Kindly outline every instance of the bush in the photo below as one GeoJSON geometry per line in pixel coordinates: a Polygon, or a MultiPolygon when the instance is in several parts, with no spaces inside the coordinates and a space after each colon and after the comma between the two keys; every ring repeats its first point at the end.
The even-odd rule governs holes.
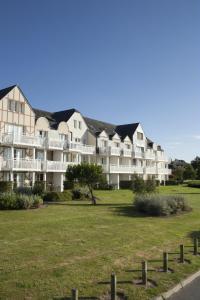
{"type": "Polygon", "coordinates": [[[171,179],[169,181],[168,179],[165,183],[166,186],[172,186],[170,185],[174,186],[172,185],[178,185],[179,184],[177,180],[171,179]]]}
{"type": "Polygon", "coordinates": [[[132,189],[133,182],[130,180],[122,180],[124,181],[120,181],[120,189],[132,189]]]}
{"type": "Polygon", "coordinates": [[[144,178],[142,178],[138,176],[134,176],[133,180],[132,187],[134,193],[139,194],[145,193],[145,183],[143,179],[144,178]]]}
{"type": "Polygon", "coordinates": [[[113,190],[114,189],[114,185],[110,184],[109,185],[106,181],[105,183],[100,183],[95,186],[95,189],[98,190],[113,190]]]}
{"type": "Polygon", "coordinates": [[[50,192],[46,193],[43,197],[43,200],[47,202],[57,202],[70,201],[72,199],[71,192],[66,190],[67,191],[59,192],[50,192]]]}
{"type": "Polygon", "coordinates": [[[10,181],[0,181],[0,191],[1,193],[10,192],[12,191],[12,182],[10,181]]]}
{"type": "Polygon", "coordinates": [[[75,187],[77,188],[75,188],[71,191],[72,195],[72,200],[84,200],[89,198],[89,192],[87,188],[75,187]]]}
{"type": "Polygon", "coordinates": [[[156,191],[157,184],[155,180],[153,179],[147,179],[145,183],[145,191],[148,193],[155,193],[156,191]]]}
{"type": "Polygon", "coordinates": [[[64,181],[64,190],[70,190],[74,188],[74,183],[69,181],[64,181]]]}
{"type": "Polygon", "coordinates": [[[13,193],[1,193],[0,196],[0,209],[4,210],[13,209],[21,209],[38,208],[43,202],[40,196],[32,195],[18,194],[11,192],[13,193]]]}
{"type": "Polygon", "coordinates": [[[17,194],[32,195],[33,192],[31,187],[17,187],[15,190],[15,191],[17,194]]]}
{"type": "Polygon", "coordinates": [[[42,195],[43,195],[45,191],[45,187],[46,183],[43,181],[36,181],[32,190],[33,194],[42,195]]]}
{"type": "Polygon", "coordinates": [[[188,187],[200,188],[200,180],[192,180],[194,181],[190,181],[187,183],[188,187]]]}
{"type": "Polygon", "coordinates": [[[150,216],[167,216],[180,213],[186,211],[190,211],[191,209],[188,205],[184,197],[180,196],[172,196],[174,195],[169,196],[153,194],[154,195],[144,194],[142,195],[136,195],[134,203],[134,207],[136,211],[150,216]]]}

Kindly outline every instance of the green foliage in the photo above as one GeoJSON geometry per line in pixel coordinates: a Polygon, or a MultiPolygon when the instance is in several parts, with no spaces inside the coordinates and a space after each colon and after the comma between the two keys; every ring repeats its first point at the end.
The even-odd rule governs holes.
{"type": "Polygon", "coordinates": [[[32,192],[33,190],[33,194],[41,195],[42,196],[44,194],[45,190],[45,182],[41,181],[36,181],[35,183],[32,192]]]}
{"type": "Polygon", "coordinates": [[[137,194],[151,193],[155,193],[156,191],[157,184],[155,179],[150,179],[149,177],[146,181],[142,178],[136,175],[136,176],[133,177],[132,188],[133,192],[137,194]]]}
{"type": "Polygon", "coordinates": [[[66,177],[68,181],[73,182],[78,182],[80,185],[85,186],[89,189],[89,191],[91,198],[93,204],[96,204],[96,199],[94,195],[93,194],[93,190],[97,184],[102,182],[103,178],[103,171],[101,166],[95,164],[81,163],[82,164],[71,166],[69,166],[66,172],[66,177]]]}
{"type": "Polygon", "coordinates": [[[67,190],[66,191],[60,192],[49,192],[45,194],[44,193],[43,199],[44,201],[49,202],[59,202],[70,201],[72,199],[71,194],[71,192],[67,190]]]}
{"type": "Polygon", "coordinates": [[[184,197],[183,196],[169,195],[171,196],[152,194],[144,194],[142,195],[136,195],[134,203],[134,207],[136,211],[150,216],[167,216],[182,213],[180,212],[190,211],[191,209],[188,205],[184,197]]]}
{"type": "Polygon", "coordinates": [[[28,195],[15,193],[11,192],[12,193],[0,193],[0,209],[5,210],[19,209],[23,209],[38,208],[43,203],[42,198],[36,195],[28,195]]]}
{"type": "Polygon", "coordinates": [[[200,188],[200,180],[195,180],[187,182],[188,187],[200,188]]]}
{"type": "Polygon", "coordinates": [[[191,160],[191,164],[194,169],[196,172],[196,179],[200,179],[200,157],[197,156],[192,162],[191,160]]]}
{"type": "Polygon", "coordinates": [[[0,193],[9,192],[13,191],[12,190],[12,182],[10,181],[0,181],[0,193]]]}
{"type": "Polygon", "coordinates": [[[157,185],[156,180],[149,178],[148,178],[145,183],[145,191],[148,193],[155,193],[156,191],[157,185]]]}
{"type": "Polygon", "coordinates": [[[120,181],[120,189],[132,189],[133,182],[130,180],[122,180],[124,181],[120,181]]]}
{"type": "Polygon", "coordinates": [[[88,199],[89,195],[89,192],[87,188],[80,187],[76,187],[71,191],[72,195],[72,200],[84,200],[88,199]]]}
{"type": "Polygon", "coordinates": [[[184,175],[184,169],[185,171],[184,167],[180,167],[182,166],[175,168],[177,169],[172,170],[173,179],[177,181],[178,183],[182,183],[184,178],[183,173],[184,175]]]}
{"type": "Polygon", "coordinates": [[[19,194],[31,195],[33,192],[31,187],[17,187],[15,190],[16,193],[19,194]]]}
{"type": "Polygon", "coordinates": [[[186,180],[191,179],[195,179],[196,177],[196,172],[191,164],[187,164],[184,170],[183,175],[183,179],[186,180]]]}
{"type": "Polygon", "coordinates": [[[74,182],[66,181],[64,181],[64,190],[70,190],[74,188],[74,182]]]}
{"type": "Polygon", "coordinates": [[[164,185],[169,186],[178,185],[178,184],[177,180],[171,179],[170,179],[164,183],[166,184],[164,185]]]}

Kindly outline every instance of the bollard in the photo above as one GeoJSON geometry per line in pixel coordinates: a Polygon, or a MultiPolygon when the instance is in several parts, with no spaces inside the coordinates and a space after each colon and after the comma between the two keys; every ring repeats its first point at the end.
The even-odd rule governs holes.
{"type": "Polygon", "coordinates": [[[164,272],[168,272],[168,253],[167,252],[163,252],[163,270],[164,272]]]}
{"type": "Polygon", "coordinates": [[[184,244],[180,245],[180,263],[184,263],[184,245],[182,245],[184,244]]]}
{"type": "Polygon", "coordinates": [[[147,283],[147,261],[142,261],[142,285],[143,283],[146,287],[147,283]]]}
{"type": "Polygon", "coordinates": [[[194,246],[193,253],[194,255],[198,255],[198,238],[194,238],[194,246]]]}
{"type": "Polygon", "coordinates": [[[117,298],[117,279],[115,273],[112,273],[111,276],[111,300],[116,300],[117,298]]]}
{"type": "Polygon", "coordinates": [[[72,300],[78,300],[78,289],[72,289],[72,300]]]}

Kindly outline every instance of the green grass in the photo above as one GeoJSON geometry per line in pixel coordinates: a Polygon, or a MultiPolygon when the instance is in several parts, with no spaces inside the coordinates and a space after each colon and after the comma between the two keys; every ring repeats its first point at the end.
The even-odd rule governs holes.
{"type": "MultiPolygon", "coordinates": [[[[154,262],[150,260],[161,260],[163,250],[177,252],[180,242],[191,246],[191,236],[200,233],[200,189],[173,186],[160,188],[160,193],[180,193],[185,195],[193,209],[192,212],[174,217],[163,218],[157,217],[142,217],[134,215],[132,208],[133,195],[131,191],[101,191],[95,192],[101,199],[96,207],[86,202],[68,202],[61,205],[50,205],[44,208],[25,211],[0,211],[0,299],[62,299],[62,297],[70,297],[71,288],[78,287],[80,296],[87,297],[98,297],[105,294],[109,291],[109,284],[104,283],[110,280],[110,272],[115,271],[119,281],[124,282],[118,284],[119,290],[123,290],[130,299],[150,299],[155,295],[166,290],[180,280],[200,267],[200,257],[195,257],[190,254],[186,256],[191,260],[191,264],[186,263],[182,265],[170,261],[170,266],[176,271],[172,274],[150,271],[149,275],[159,286],[146,289],[131,282],[140,277],[140,272],[126,272],[130,270],[138,270],[142,259],[148,259],[150,269],[162,267],[162,261],[154,262]]],[[[171,258],[178,255],[171,255],[171,258]]]]}

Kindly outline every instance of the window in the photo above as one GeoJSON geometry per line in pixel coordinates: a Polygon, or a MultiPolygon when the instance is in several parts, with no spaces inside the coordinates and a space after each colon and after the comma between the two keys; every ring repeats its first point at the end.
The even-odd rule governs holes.
{"type": "Polygon", "coordinates": [[[116,142],[115,144],[115,148],[116,146],[117,148],[121,145],[120,144],[116,142]]]}
{"type": "Polygon", "coordinates": [[[82,127],[82,122],[80,121],[79,120],[78,124],[80,131],[82,127]]]}
{"type": "Polygon", "coordinates": [[[45,131],[40,130],[39,132],[39,136],[42,137],[46,137],[47,136],[47,132],[45,131]]]}
{"type": "Polygon", "coordinates": [[[74,128],[77,128],[77,120],[74,120],[74,128]]]}
{"type": "Polygon", "coordinates": [[[75,138],[75,142],[80,142],[80,138],[75,138]]]}
{"type": "Polygon", "coordinates": [[[137,139],[139,140],[143,140],[143,133],[137,132],[137,139]]]}
{"type": "Polygon", "coordinates": [[[61,140],[63,141],[67,140],[67,135],[65,134],[59,134],[60,141],[61,140]]]}
{"type": "Polygon", "coordinates": [[[8,110],[14,112],[24,113],[24,103],[19,102],[14,100],[10,100],[9,98],[8,103],[8,110]]]}

